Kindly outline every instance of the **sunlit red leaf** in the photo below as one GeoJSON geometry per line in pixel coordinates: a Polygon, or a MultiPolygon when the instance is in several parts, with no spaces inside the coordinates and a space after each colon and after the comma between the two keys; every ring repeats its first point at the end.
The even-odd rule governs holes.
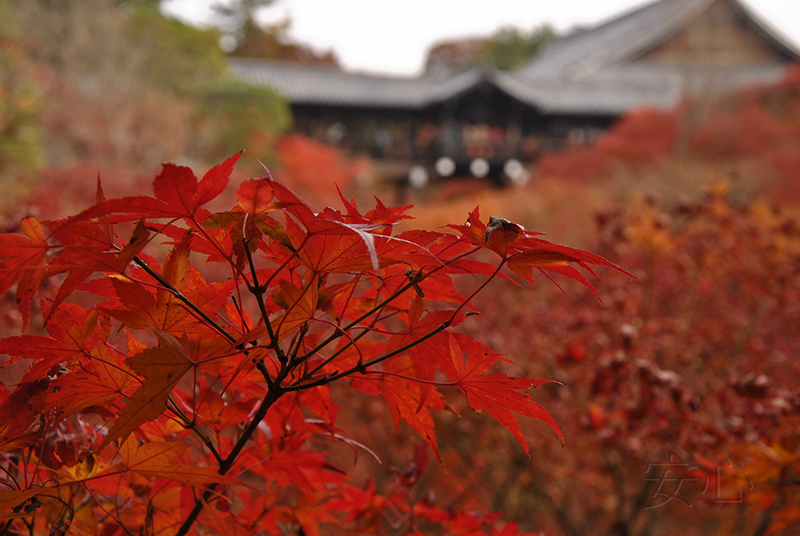
{"type": "Polygon", "coordinates": [[[203,206],[220,195],[224,191],[227,186],[236,163],[240,158],[242,153],[238,152],[223,162],[212,167],[203,177],[198,184],[196,195],[194,201],[195,205],[199,207],[203,206]]]}
{"type": "Polygon", "coordinates": [[[155,197],[145,196],[127,197],[100,201],[65,223],[71,226],[73,222],[99,218],[103,223],[133,221],[143,218],[193,218],[198,209],[221,193],[227,183],[232,169],[240,154],[238,153],[225,162],[209,171],[199,185],[194,173],[188,167],[165,163],[161,172],[153,181],[153,189],[155,197]]]}

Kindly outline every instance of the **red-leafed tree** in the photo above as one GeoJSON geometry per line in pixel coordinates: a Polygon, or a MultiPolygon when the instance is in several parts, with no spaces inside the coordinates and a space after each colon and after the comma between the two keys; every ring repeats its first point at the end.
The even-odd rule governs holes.
{"type": "Polygon", "coordinates": [[[754,536],[797,534],[800,525],[800,363],[794,358],[800,350],[800,226],[791,211],[774,208],[762,201],[741,206],[730,202],[728,189],[719,183],[703,198],[662,209],[655,202],[599,214],[600,232],[593,249],[620,262],[640,279],[635,285],[611,271],[603,279],[604,308],[597,308],[589,292],[571,292],[566,296],[550,286],[511,292],[503,287],[475,299],[486,318],[466,320],[472,335],[513,355],[530,355],[536,358],[498,365],[507,374],[550,377],[565,383],[557,389],[544,388],[538,397],[561,427],[568,440],[567,449],[554,448],[546,437],[529,436],[534,459],[527,459],[492,423],[467,414],[464,419],[443,419],[437,435],[450,472],[460,480],[436,487],[440,498],[457,496],[468,482],[492,482],[482,490],[481,501],[500,505],[538,528],[575,536],[647,536],[727,534],[754,536]]]}
{"type": "MultiPolygon", "coordinates": [[[[329,387],[336,382],[384,400],[396,426],[405,421],[439,458],[433,414],[449,409],[441,390],[457,390],[475,412],[487,411],[529,450],[516,415],[543,420],[561,437],[557,423],[525,391],[545,382],[492,370],[501,356],[470,336],[451,330],[474,312],[473,297],[507,269],[531,283],[534,272],[574,279],[594,290],[581,269],[592,274],[591,265],[624,271],[596,254],[550,243],[510,221],[492,217],[485,224],[476,208],[465,224],[449,226],[455,233],[424,231],[391,232],[408,207],[389,208],[380,203],[366,214],[342,197],[343,209],[316,212],[289,189],[268,176],[247,180],[236,190],[237,206],[214,215],[203,207],[226,189],[237,155],[211,169],[199,182],[189,168],[167,164],[153,182],[153,195],[106,199],[98,180],[96,203],[74,217],[53,221],[22,220],[21,234],[0,234],[0,290],[15,289],[24,332],[32,319],[37,291],[47,334],[20,334],[0,340],[0,350],[21,373],[0,386],[0,473],[3,533],[142,534],[320,534],[331,523],[337,534],[519,534],[515,524],[498,525],[497,516],[444,509],[400,486],[380,494],[373,485],[354,486],[326,455],[335,443],[360,448],[337,424],[337,403],[329,387]],[[456,275],[467,275],[469,290],[461,294],[453,282],[456,275]],[[218,263],[222,270],[206,271],[207,263],[218,263]]],[[[415,465],[398,478],[411,483],[425,459],[421,450],[415,465]]]]}

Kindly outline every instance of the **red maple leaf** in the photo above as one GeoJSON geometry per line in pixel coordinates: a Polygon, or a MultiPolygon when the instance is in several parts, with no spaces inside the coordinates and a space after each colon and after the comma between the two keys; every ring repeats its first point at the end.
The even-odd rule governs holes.
{"type": "Polygon", "coordinates": [[[555,244],[537,237],[538,233],[527,231],[520,225],[501,218],[491,217],[487,226],[480,221],[479,208],[470,213],[468,221],[463,225],[449,225],[459,231],[463,240],[480,247],[489,249],[501,256],[505,265],[514,272],[533,284],[532,270],[539,270],[552,280],[548,272],[559,274],[579,282],[589,288],[596,297],[600,298],[592,284],[573,264],[580,267],[594,275],[591,265],[611,268],[621,272],[635,279],[633,275],[600,256],[583,250],[555,244]]]}
{"type": "Polygon", "coordinates": [[[46,256],[48,251],[47,239],[40,223],[34,217],[26,217],[20,223],[20,229],[25,235],[13,234],[0,234],[0,294],[5,293],[13,284],[17,283],[16,296],[23,322],[23,331],[27,326],[29,319],[30,303],[36,290],[47,270],[46,256]]]}
{"type": "Polygon", "coordinates": [[[471,353],[465,361],[463,352],[455,337],[451,334],[449,338],[451,356],[455,371],[448,374],[450,380],[467,395],[469,404],[477,413],[485,410],[513,434],[519,440],[528,455],[529,449],[522,435],[521,429],[514,413],[523,415],[544,421],[555,430],[563,444],[564,440],[562,432],[551,416],[537,403],[520,391],[540,386],[553,380],[541,380],[513,377],[500,373],[485,373],[497,362],[497,357],[485,352],[471,353]]]}

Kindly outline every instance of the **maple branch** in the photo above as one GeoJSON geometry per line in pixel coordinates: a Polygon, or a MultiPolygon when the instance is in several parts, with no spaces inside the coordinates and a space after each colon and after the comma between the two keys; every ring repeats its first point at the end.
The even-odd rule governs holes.
{"type": "MultiPolygon", "coordinates": [[[[296,335],[296,339],[294,343],[290,344],[287,353],[288,356],[295,356],[299,350],[302,343],[309,329],[309,324],[305,322],[300,328],[300,332],[296,335]]],[[[292,358],[292,361],[295,367],[296,366],[303,362],[302,361],[292,358]]]]}
{"type": "MultiPolygon", "coordinates": [[[[284,364],[264,397],[260,406],[229,454],[220,464],[218,474],[225,475],[231,468],[244,447],[258,427],[270,408],[287,390],[279,384],[287,377],[290,370],[284,364]]],[[[194,507],[177,532],[175,536],[185,536],[202,510],[204,505],[213,496],[218,484],[213,481],[207,488],[200,499],[196,500],[194,507]]]]}
{"type": "Polygon", "coordinates": [[[171,394],[168,399],[168,401],[171,405],[169,408],[173,413],[179,417],[183,424],[184,428],[191,430],[196,433],[203,443],[204,443],[216,460],[218,464],[222,464],[223,460],[210,438],[201,430],[199,428],[194,418],[190,420],[188,417],[172,398],[171,394]]]}
{"type": "MultiPolygon", "coordinates": [[[[222,327],[167,281],[159,274],[153,270],[142,260],[137,256],[133,259],[141,268],[194,312],[198,315],[210,326],[217,331],[230,342],[235,344],[237,339],[230,334],[222,327]]],[[[269,385],[271,379],[263,361],[257,361],[256,366],[269,385]]],[[[238,349],[248,356],[250,356],[244,344],[234,345],[238,349]]]]}
{"type": "Polygon", "coordinates": [[[304,360],[315,354],[335,340],[343,336],[343,333],[348,331],[360,323],[367,318],[383,309],[383,308],[416,284],[421,280],[416,277],[413,280],[401,287],[385,300],[368,311],[344,327],[335,332],[299,359],[304,360]]]}
{"type": "MultiPolygon", "coordinates": [[[[241,300],[241,296],[239,297],[239,301],[237,302],[236,296],[231,295],[231,299],[235,308],[240,317],[244,331],[250,332],[251,329],[245,319],[242,307],[240,304],[241,300]]],[[[227,322],[233,326],[232,322],[229,321],[227,322]]]]}
{"type": "Polygon", "coordinates": [[[332,382],[355,373],[368,373],[368,368],[406,351],[420,344],[430,338],[450,327],[452,318],[444,322],[428,333],[416,339],[408,344],[388,353],[363,363],[361,363],[342,372],[338,372],[309,383],[303,384],[293,384],[282,387],[282,391],[298,391],[309,388],[325,385],[332,382]]]}
{"type": "Polygon", "coordinates": [[[269,317],[263,297],[267,287],[266,285],[262,287],[259,283],[253,258],[249,248],[249,241],[243,237],[243,244],[253,280],[252,288],[248,283],[248,289],[255,297],[270,339],[270,345],[275,351],[278,358],[281,363],[285,363],[288,359],[280,347],[277,337],[272,328],[269,317]]]}
{"type": "MultiPolygon", "coordinates": [[[[473,254],[481,249],[477,247],[446,261],[429,272],[425,273],[421,270],[409,277],[409,282],[379,304],[343,328],[339,328],[339,332],[333,334],[298,360],[303,361],[315,354],[335,340],[343,336],[351,329],[365,319],[378,312],[409,289],[413,288],[417,291],[419,283],[434,273],[446,267],[455,261],[473,254]]],[[[317,372],[366,333],[366,331],[353,338],[348,344],[326,360],[304,377],[308,377],[317,372]]],[[[503,264],[502,262],[489,279],[474,292],[454,313],[449,322],[453,321],[458,312],[498,273],[503,264]]]]}
{"type": "MultiPolygon", "coordinates": [[[[367,368],[386,360],[415,346],[434,336],[438,333],[448,328],[455,319],[460,311],[497,275],[505,264],[507,259],[503,259],[492,274],[476,289],[462,303],[453,313],[449,319],[427,334],[404,346],[367,362],[361,363],[345,371],[336,373],[306,384],[295,384],[284,387],[285,391],[297,391],[323,385],[358,372],[367,373],[367,368]]],[[[409,283],[402,287],[386,300],[341,330],[346,332],[362,320],[377,312],[404,292],[435,271],[423,275],[420,271],[416,273],[409,283]]],[[[325,346],[343,334],[334,333],[310,353],[302,357],[306,358],[325,346]]],[[[311,371],[316,373],[325,363],[311,371]]]]}
{"type": "Polygon", "coordinates": [[[237,339],[231,335],[215,321],[172,285],[168,282],[159,274],[153,270],[142,260],[137,256],[133,259],[141,268],[171,293],[205,321],[210,326],[216,330],[231,342],[235,343],[237,339]]]}
{"type": "MultiPolygon", "coordinates": [[[[346,331],[342,331],[342,336],[346,336],[350,341],[348,343],[328,357],[323,360],[319,365],[309,372],[306,372],[301,379],[313,377],[314,374],[331,362],[350,347],[354,345],[359,355],[359,362],[363,362],[363,356],[361,351],[356,342],[371,331],[365,327],[362,332],[355,336],[351,337],[346,331]]],[[[340,327],[328,321],[328,323],[335,326],[335,329],[341,329],[340,327]]],[[[325,322],[327,322],[324,319],[316,319],[325,322]]]]}
{"type": "MultiPolygon", "coordinates": [[[[308,387],[308,388],[326,384],[356,372],[366,372],[365,368],[385,360],[401,352],[411,348],[449,327],[459,313],[500,271],[506,262],[504,258],[492,274],[468,297],[462,303],[453,313],[449,320],[421,338],[395,351],[365,363],[361,363],[346,371],[329,376],[308,384],[287,386],[285,390],[297,390],[308,387]]],[[[340,337],[362,320],[381,310],[386,305],[410,288],[415,287],[422,280],[439,269],[438,268],[428,273],[416,272],[409,282],[380,304],[343,328],[341,333],[335,333],[301,359],[307,358],[326,346],[335,339],[340,337]]],[[[305,376],[307,377],[313,375],[353,343],[352,341],[305,376]]],[[[365,331],[354,340],[356,340],[368,332],[365,331]]],[[[472,249],[469,253],[476,251],[472,249]]]]}
{"type": "MultiPolygon", "coordinates": [[[[0,470],[1,470],[13,481],[15,486],[17,490],[22,489],[16,479],[9,470],[2,466],[0,466],[0,470]]],[[[4,453],[2,455],[11,466],[14,462],[4,453]]],[[[1,482],[5,485],[14,490],[13,486],[6,482],[1,482]]]]}

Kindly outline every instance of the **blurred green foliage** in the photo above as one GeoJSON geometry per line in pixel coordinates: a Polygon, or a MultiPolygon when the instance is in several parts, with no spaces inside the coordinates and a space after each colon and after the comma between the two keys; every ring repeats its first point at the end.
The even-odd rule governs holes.
{"type": "MultiPolygon", "coordinates": [[[[205,127],[192,129],[196,133],[195,146],[198,152],[202,151],[205,160],[216,161],[242,149],[250,151],[261,159],[271,160],[274,156],[274,140],[277,134],[291,127],[291,115],[289,107],[277,93],[266,88],[254,87],[231,80],[227,76],[227,59],[219,44],[221,33],[218,28],[204,29],[190,26],[161,14],[158,0],[126,0],[130,8],[129,26],[132,39],[148,48],[149,77],[159,86],[170,88],[195,104],[194,125],[205,127]]],[[[270,3],[263,0],[245,2],[244,10],[247,15],[262,5],[270,3]]]]}
{"type": "Polygon", "coordinates": [[[163,15],[159,9],[158,2],[144,0],[132,0],[128,2],[127,28],[130,40],[145,53],[147,59],[145,63],[149,79],[157,85],[181,91],[215,82],[226,73],[226,58],[219,46],[220,31],[213,29],[199,28],[185,24],[178,20],[163,15]]]}
{"type": "Polygon", "coordinates": [[[18,195],[23,192],[18,182],[39,170],[43,164],[43,142],[37,119],[41,104],[34,83],[30,67],[22,53],[20,42],[22,31],[15,12],[6,0],[0,0],[0,50],[0,199],[0,211],[13,207],[18,195]]]}
{"type": "Polygon", "coordinates": [[[227,78],[227,57],[218,44],[222,33],[216,28],[207,29],[190,26],[162,14],[156,0],[126,0],[130,7],[129,28],[132,39],[146,48],[148,59],[148,74],[151,80],[160,87],[169,89],[194,105],[193,130],[193,152],[202,155],[205,161],[217,161],[243,149],[263,160],[270,161],[274,159],[274,141],[278,134],[292,126],[290,108],[278,94],[267,88],[250,86],[227,78]]]}
{"type": "Polygon", "coordinates": [[[510,70],[520,67],[530,59],[540,52],[544,46],[557,37],[556,30],[551,26],[546,24],[527,31],[514,27],[504,27],[493,34],[486,42],[483,54],[483,63],[488,63],[501,70],[510,70]]]}
{"type": "Polygon", "coordinates": [[[511,26],[503,27],[490,36],[483,38],[464,38],[440,43],[429,50],[425,69],[429,72],[448,73],[453,74],[481,66],[487,66],[502,70],[510,70],[520,67],[537,55],[547,44],[558,37],[554,28],[547,24],[528,30],[524,30],[511,26]]]}
{"type": "MultiPolygon", "coordinates": [[[[205,142],[206,154],[214,155],[218,158],[228,156],[242,149],[266,163],[275,162],[275,142],[278,134],[289,130],[292,124],[292,118],[289,106],[278,94],[268,88],[250,86],[242,83],[230,80],[222,80],[218,85],[206,88],[198,95],[200,116],[199,121],[207,128],[198,130],[210,133],[205,142]]],[[[248,162],[243,162],[242,166],[246,166],[248,162]]]]}

